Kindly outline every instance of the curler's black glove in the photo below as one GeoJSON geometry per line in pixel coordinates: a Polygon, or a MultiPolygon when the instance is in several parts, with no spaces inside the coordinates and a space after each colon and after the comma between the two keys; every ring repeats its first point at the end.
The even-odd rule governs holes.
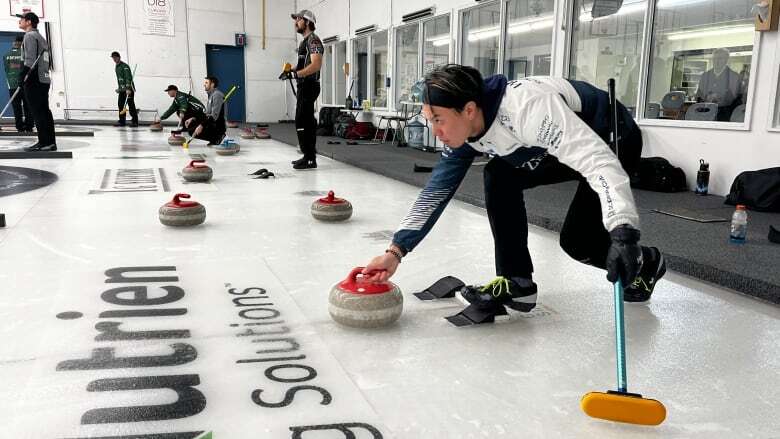
{"type": "Polygon", "coordinates": [[[617,227],[610,232],[612,243],[606,259],[607,279],[613,283],[620,279],[624,286],[630,285],[640,272],[642,265],[642,252],[641,247],[638,243],[640,238],[640,231],[628,225],[624,224],[617,227]]]}
{"type": "Polygon", "coordinates": [[[284,71],[286,72],[282,72],[282,73],[279,77],[280,80],[286,80],[291,79],[295,80],[298,77],[296,72],[294,71],[284,71]]]}

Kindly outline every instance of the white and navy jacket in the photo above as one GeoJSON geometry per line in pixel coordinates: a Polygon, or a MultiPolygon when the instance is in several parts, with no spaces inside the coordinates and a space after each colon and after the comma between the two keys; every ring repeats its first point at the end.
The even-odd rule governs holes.
{"type": "Polygon", "coordinates": [[[407,252],[413,250],[431,229],[458,188],[475,157],[488,153],[517,167],[535,169],[541,160],[549,154],[581,174],[600,198],[604,227],[610,231],[619,225],[627,224],[639,230],[639,219],[630,186],[629,178],[615,155],[589,124],[596,125],[601,118],[606,124],[607,104],[602,100],[595,100],[596,88],[582,82],[550,77],[530,77],[508,83],[504,76],[498,75],[485,79],[485,93],[481,105],[485,118],[486,130],[482,136],[458,148],[445,147],[440,160],[434,169],[430,179],[393,237],[393,242],[407,252]]]}

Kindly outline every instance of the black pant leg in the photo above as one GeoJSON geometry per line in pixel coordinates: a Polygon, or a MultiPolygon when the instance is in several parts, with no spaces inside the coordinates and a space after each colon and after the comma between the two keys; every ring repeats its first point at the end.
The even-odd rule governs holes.
{"type": "Polygon", "coordinates": [[[309,160],[316,160],[316,119],[314,115],[314,107],[320,91],[319,83],[314,81],[308,82],[302,81],[298,86],[296,112],[295,124],[300,147],[305,158],[309,160]]]}
{"type": "Polygon", "coordinates": [[[14,114],[15,126],[18,131],[25,131],[24,115],[23,110],[23,98],[21,92],[17,94],[15,98],[14,98],[14,94],[17,89],[9,89],[9,97],[15,99],[11,103],[14,114]]]}
{"type": "Polygon", "coordinates": [[[500,158],[494,158],[484,168],[484,183],[486,207],[494,239],[496,274],[505,277],[520,277],[531,278],[533,271],[532,261],[528,248],[528,224],[523,191],[541,185],[552,184],[575,179],[579,176],[576,172],[561,164],[553,157],[547,156],[533,169],[522,167],[515,167],[500,158]]]}
{"type": "Polygon", "coordinates": [[[119,122],[123,125],[126,121],[126,115],[123,111],[127,97],[127,95],[125,91],[118,93],[118,100],[119,118],[119,122]]]}
{"type": "Polygon", "coordinates": [[[133,92],[133,94],[129,96],[128,100],[128,104],[129,112],[131,116],[132,123],[137,125],[139,121],[138,116],[138,112],[135,103],[135,92],[133,92]]]}
{"type": "Polygon", "coordinates": [[[23,107],[24,123],[23,121],[24,131],[32,131],[35,126],[34,119],[29,102],[27,98],[27,95],[22,87],[20,90],[18,98],[23,107]]]}
{"type": "Polygon", "coordinates": [[[611,238],[603,223],[601,204],[598,194],[591,188],[585,179],[581,177],[577,190],[570,206],[560,234],[560,244],[563,250],[575,260],[600,268],[605,268],[606,256],[611,244],[611,238]]]}
{"type": "Polygon", "coordinates": [[[31,78],[25,86],[24,90],[28,97],[38,133],[38,143],[44,146],[56,143],[54,132],[53,116],[49,108],[48,99],[48,95],[50,84],[45,84],[31,78]]]}

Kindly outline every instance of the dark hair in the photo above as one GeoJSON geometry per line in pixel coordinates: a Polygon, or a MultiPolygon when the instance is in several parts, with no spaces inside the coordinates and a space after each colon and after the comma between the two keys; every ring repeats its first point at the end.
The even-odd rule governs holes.
{"type": "Polygon", "coordinates": [[[120,54],[116,51],[115,51],[113,52],[112,52],[110,56],[113,57],[121,58],[120,54]]]}
{"type": "Polygon", "coordinates": [[[447,64],[428,73],[425,77],[426,90],[424,92],[423,101],[428,104],[452,108],[459,112],[463,110],[466,104],[472,101],[476,103],[478,107],[482,106],[481,102],[484,86],[483,78],[479,71],[472,67],[455,64],[447,64]]]}
{"type": "Polygon", "coordinates": [[[24,36],[24,34],[17,34],[15,38],[15,42],[23,42],[24,36]]]}
{"type": "Polygon", "coordinates": [[[307,20],[305,20],[310,31],[313,32],[316,30],[316,26],[314,22],[307,20]]]}
{"type": "Polygon", "coordinates": [[[213,76],[207,76],[203,79],[205,79],[213,83],[215,87],[218,87],[219,85],[219,81],[217,77],[213,76]]]}

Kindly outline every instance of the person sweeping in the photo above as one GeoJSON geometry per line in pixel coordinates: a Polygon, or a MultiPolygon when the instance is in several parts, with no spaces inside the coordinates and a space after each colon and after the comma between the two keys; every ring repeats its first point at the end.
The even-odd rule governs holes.
{"type": "Polygon", "coordinates": [[[629,175],[636,171],[642,147],[641,133],[625,107],[618,103],[621,146],[618,157],[607,144],[610,131],[608,117],[609,99],[607,93],[585,82],[549,77],[531,77],[509,82],[502,74],[483,79],[477,69],[459,65],[447,65],[430,72],[425,78],[422,114],[430,121],[433,132],[446,146],[427,184],[396,232],[388,249],[368,263],[363,273],[376,282],[386,281],[395,273],[404,256],[419,244],[435,224],[465,176],[474,158],[488,153],[492,158],[484,168],[485,203],[494,241],[497,278],[483,286],[467,286],[460,293],[470,305],[449,320],[457,326],[493,322],[495,316],[506,312],[505,307],[526,313],[536,306],[537,288],[532,276],[534,269],[528,246],[528,227],[523,192],[534,187],[569,181],[579,182],[560,234],[560,243],[565,252],[578,261],[606,270],[608,279],[613,283],[619,279],[625,284],[625,301],[642,302],[649,300],[656,284],[666,271],[664,259],[657,248],[640,246],[639,219],[630,187],[629,175]]]}
{"type": "Polygon", "coordinates": [[[115,70],[118,86],[116,90],[118,96],[119,118],[115,126],[120,127],[126,126],[126,114],[129,110],[131,117],[131,122],[130,127],[138,127],[139,123],[137,110],[135,104],[135,97],[136,90],[134,84],[133,72],[128,64],[122,61],[119,53],[115,51],[111,53],[111,57],[116,65],[115,70]]]}

